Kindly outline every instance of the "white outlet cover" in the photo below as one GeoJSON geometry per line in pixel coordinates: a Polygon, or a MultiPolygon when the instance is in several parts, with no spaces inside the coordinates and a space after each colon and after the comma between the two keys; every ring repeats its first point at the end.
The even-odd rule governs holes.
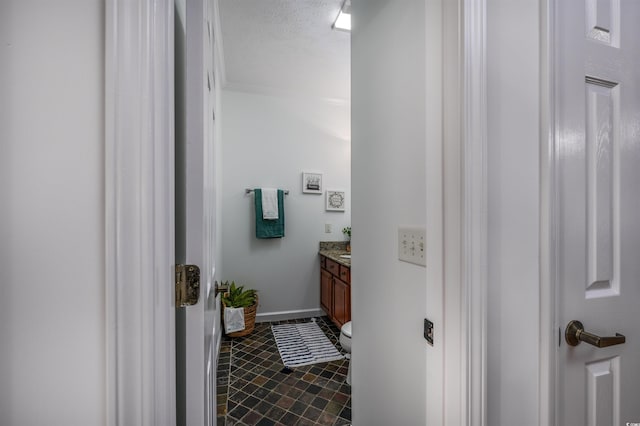
{"type": "Polygon", "coordinates": [[[422,266],[426,266],[426,229],[421,227],[398,227],[398,260],[422,266]]]}

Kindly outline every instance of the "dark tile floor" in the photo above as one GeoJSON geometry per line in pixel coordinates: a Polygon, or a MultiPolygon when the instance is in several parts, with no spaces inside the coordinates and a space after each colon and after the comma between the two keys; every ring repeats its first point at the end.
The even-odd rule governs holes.
{"type": "MultiPolygon", "coordinates": [[[[284,366],[280,357],[271,329],[272,324],[307,322],[312,319],[298,320],[256,324],[254,332],[247,337],[233,338],[223,337],[217,372],[217,396],[218,414],[217,425],[222,426],[251,425],[269,426],[276,425],[294,426],[317,425],[331,425],[342,426],[351,424],[351,388],[345,381],[348,369],[348,359],[293,368],[290,372],[283,372],[284,366]]],[[[325,317],[315,319],[329,339],[340,349],[339,340],[340,330],[325,317]]]]}

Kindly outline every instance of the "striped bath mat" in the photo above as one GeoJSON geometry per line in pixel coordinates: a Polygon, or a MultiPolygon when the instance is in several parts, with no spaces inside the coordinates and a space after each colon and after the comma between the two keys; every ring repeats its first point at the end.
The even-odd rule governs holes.
{"type": "Polygon", "coordinates": [[[302,366],[343,359],[343,356],[330,341],[315,322],[291,324],[272,325],[272,330],[281,357],[285,366],[290,367],[302,366]]]}

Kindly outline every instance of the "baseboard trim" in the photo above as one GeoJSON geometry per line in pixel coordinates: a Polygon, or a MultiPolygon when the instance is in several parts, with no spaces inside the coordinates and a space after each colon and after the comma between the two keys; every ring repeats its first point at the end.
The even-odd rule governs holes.
{"type": "Polygon", "coordinates": [[[256,316],[256,322],[259,323],[264,322],[279,321],[288,320],[321,316],[325,316],[327,314],[321,309],[303,309],[305,310],[300,310],[282,311],[276,312],[258,313],[256,316]]]}

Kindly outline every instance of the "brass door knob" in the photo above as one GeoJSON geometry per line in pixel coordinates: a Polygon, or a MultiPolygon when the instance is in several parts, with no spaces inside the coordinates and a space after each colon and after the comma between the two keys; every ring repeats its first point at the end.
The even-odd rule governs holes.
{"type": "Polygon", "coordinates": [[[600,348],[621,344],[625,343],[626,339],[624,335],[618,333],[614,336],[602,337],[585,331],[582,323],[576,320],[572,320],[568,324],[565,330],[565,341],[571,346],[577,346],[581,341],[600,348]]]}

